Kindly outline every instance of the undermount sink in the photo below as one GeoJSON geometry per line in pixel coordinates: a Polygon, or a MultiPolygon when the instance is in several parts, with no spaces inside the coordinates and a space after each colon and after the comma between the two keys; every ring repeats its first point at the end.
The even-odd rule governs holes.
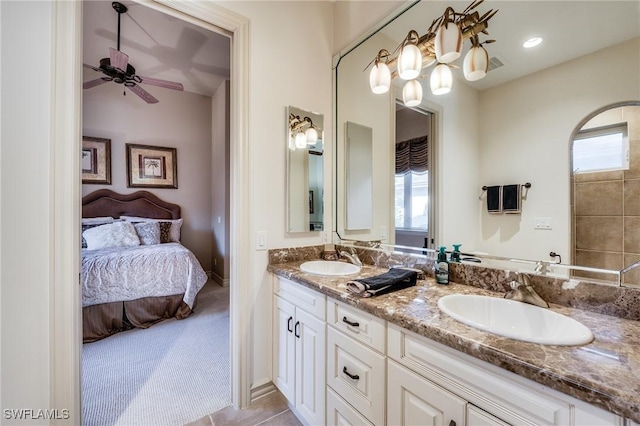
{"type": "Polygon", "coordinates": [[[453,294],[444,296],[438,300],[438,308],[455,319],[470,326],[492,333],[518,340],[548,345],[560,345],[567,346],[589,344],[594,338],[592,331],[579,322],[566,316],[553,311],[517,301],[500,298],[476,295],[453,294]]]}
{"type": "Polygon", "coordinates": [[[339,261],[329,261],[320,260],[316,261],[308,261],[301,264],[300,269],[304,272],[319,275],[325,275],[334,276],[354,274],[359,272],[361,268],[353,264],[339,261]]]}

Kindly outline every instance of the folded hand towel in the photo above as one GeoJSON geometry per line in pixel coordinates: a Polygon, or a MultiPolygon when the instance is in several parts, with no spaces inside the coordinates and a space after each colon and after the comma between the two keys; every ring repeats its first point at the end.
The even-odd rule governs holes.
{"type": "Polygon", "coordinates": [[[502,213],[503,206],[502,205],[503,196],[502,195],[502,190],[503,190],[502,186],[488,186],[487,189],[487,208],[489,213],[496,214],[502,213]]]}
{"type": "Polygon", "coordinates": [[[502,193],[502,205],[504,213],[516,214],[521,213],[521,203],[522,197],[520,184],[514,184],[512,185],[507,185],[503,186],[502,193]]]}
{"type": "Polygon", "coordinates": [[[413,286],[416,284],[417,276],[417,272],[408,270],[398,269],[393,269],[381,275],[359,279],[347,282],[346,287],[349,292],[364,297],[370,297],[413,286]]]}

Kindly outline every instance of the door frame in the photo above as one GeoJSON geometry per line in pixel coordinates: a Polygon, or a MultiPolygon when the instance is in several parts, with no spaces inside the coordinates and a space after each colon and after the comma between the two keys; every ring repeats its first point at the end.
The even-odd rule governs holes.
{"type": "MultiPolygon", "coordinates": [[[[51,277],[51,372],[50,391],[52,407],[63,407],[69,410],[69,419],[56,420],[55,424],[77,424],[81,416],[81,351],[82,347],[81,312],[79,229],[81,213],[80,145],[82,130],[82,1],[58,1],[52,3],[52,92],[51,96],[52,156],[52,192],[51,207],[54,214],[51,221],[54,232],[51,277]]],[[[243,408],[250,402],[250,318],[242,313],[250,312],[251,300],[252,264],[251,239],[253,224],[251,215],[250,182],[251,161],[249,139],[249,20],[212,2],[186,2],[179,0],[141,0],[143,4],[170,15],[201,26],[211,25],[225,30],[231,39],[230,126],[230,254],[231,376],[231,396],[234,407],[243,408]]]]}

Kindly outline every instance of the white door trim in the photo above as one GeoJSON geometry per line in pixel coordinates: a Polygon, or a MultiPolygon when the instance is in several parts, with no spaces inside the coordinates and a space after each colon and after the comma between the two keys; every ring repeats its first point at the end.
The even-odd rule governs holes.
{"type": "MultiPolygon", "coordinates": [[[[55,232],[52,245],[51,318],[51,371],[51,406],[69,409],[69,419],[57,420],[57,424],[78,424],[81,418],[81,329],[81,294],[79,285],[80,259],[78,247],[81,197],[79,165],[82,128],[81,88],[82,78],[82,2],[54,2],[52,29],[52,144],[52,226],[55,232]]],[[[249,37],[249,20],[211,2],[190,2],[174,0],[143,1],[148,6],[192,22],[210,24],[221,28],[231,33],[230,154],[230,270],[232,402],[238,409],[248,405],[250,388],[249,365],[250,325],[249,316],[251,300],[252,264],[251,239],[252,231],[250,185],[251,158],[248,139],[249,37]]]]}

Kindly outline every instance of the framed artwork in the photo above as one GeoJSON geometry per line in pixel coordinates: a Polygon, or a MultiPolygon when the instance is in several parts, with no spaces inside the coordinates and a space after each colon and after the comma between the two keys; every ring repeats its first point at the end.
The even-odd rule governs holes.
{"type": "Polygon", "coordinates": [[[177,148],[160,147],[147,145],[126,144],[127,168],[127,175],[128,179],[127,186],[133,188],[169,188],[178,189],[177,176],[177,148]]]}
{"type": "Polygon", "coordinates": [[[102,184],[111,185],[111,140],[102,138],[83,136],[82,141],[82,156],[81,160],[82,180],[82,184],[102,184]]]}
{"type": "Polygon", "coordinates": [[[313,214],[314,212],[314,191],[310,190],[309,193],[309,214],[313,214]]]}

